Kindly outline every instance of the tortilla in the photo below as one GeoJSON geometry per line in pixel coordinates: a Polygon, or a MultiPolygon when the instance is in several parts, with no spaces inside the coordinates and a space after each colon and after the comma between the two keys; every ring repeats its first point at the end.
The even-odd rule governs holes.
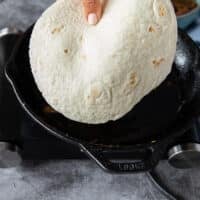
{"type": "Polygon", "coordinates": [[[69,119],[79,122],[91,124],[99,124],[117,120],[121,118],[134,108],[134,106],[144,98],[148,94],[162,83],[171,71],[176,49],[177,37],[177,23],[175,13],[170,0],[108,0],[103,16],[99,23],[95,26],[88,25],[83,16],[82,6],[79,0],[58,0],[44,12],[35,25],[30,42],[30,61],[33,75],[36,83],[43,96],[50,106],[69,119]]]}

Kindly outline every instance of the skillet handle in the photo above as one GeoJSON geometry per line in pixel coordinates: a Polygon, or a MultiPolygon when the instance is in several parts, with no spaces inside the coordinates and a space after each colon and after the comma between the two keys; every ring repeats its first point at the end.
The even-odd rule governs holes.
{"type": "Polygon", "coordinates": [[[159,162],[164,156],[169,146],[173,144],[176,138],[178,138],[188,131],[192,126],[194,123],[195,119],[190,116],[184,116],[180,115],[180,116],[176,123],[171,131],[167,130],[171,133],[164,139],[154,144],[149,145],[145,147],[135,147],[127,149],[121,149],[120,147],[120,152],[122,152],[126,155],[127,151],[129,154],[130,152],[137,154],[136,152],[143,152],[150,153],[146,156],[142,156],[144,157],[139,161],[134,158],[131,158],[135,161],[129,162],[112,162],[112,160],[106,157],[105,154],[106,150],[109,152],[111,149],[100,148],[95,146],[90,146],[86,144],[80,144],[81,149],[85,153],[100,166],[100,167],[109,172],[120,173],[134,173],[143,172],[151,170],[156,167],[156,166],[159,162]]]}
{"type": "MultiPolygon", "coordinates": [[[[130,162],[113,162],[109,159],[105,157],[103,149],[98,149],[91,147],[83,145],[82,144],[81,149],[93,160],[103,169],[109,172],[120,173],[132,173],[143,172],[151,170],[156,166],[163,157],[166,151],[166,146],[165,146],[161,149],[157,147],[151,147],[146,149],[146,150],[149,154],[148,158],[142,158],[139,162],[138,160],[130,162]]],[[[132,149],[134,150],[129,150],[128,153],[132,152],[133,153],[139,150],[137,149],[132,149]]],[[[126,155],[127,151],[122,152],[126,155]]]]}

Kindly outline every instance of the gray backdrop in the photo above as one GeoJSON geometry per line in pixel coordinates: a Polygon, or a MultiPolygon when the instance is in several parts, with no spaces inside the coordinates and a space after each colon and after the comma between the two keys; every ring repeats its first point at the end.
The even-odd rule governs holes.
{"type": "MultiPolygon", "coordinates": [[[[0,156],[0,200],[67,200],[150,200],[162,200],[166,199],[147,177],[146,174],[118,175],[111,175],[104,172],[91,161],[74,161],[68,160],[41,162],[37,161],[31,162],[22,162],[16,166],[15,165],[17,158],[14,157],[6,152],[1,151],[0,156]],[[3,161],[9,157],[11,163],[9,165],[3,161]]],[[[54,0],[0,0],[0,28],[7,26],[16,27],[24,30],[35,21],[40,14],[54,0]]],[[[175,193],[189,200],[196,200],[200,199],[200,169],[181,170],[177,170],[169,166],[167,162],[163,162],[158,166],[157,171],[167,186],[175,193]]],[[[191,29],[190,33],[195,40],[200,39],[200,33],[198,29],[191,29]]]]}

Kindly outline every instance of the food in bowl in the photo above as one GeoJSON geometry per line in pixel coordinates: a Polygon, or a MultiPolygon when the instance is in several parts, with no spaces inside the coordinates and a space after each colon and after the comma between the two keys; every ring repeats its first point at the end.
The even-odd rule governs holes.
{"type": "Polygon", "coordinates": [[[177,34],[177,24],[175,12],[170,0],[109,0],[102,19],[96,26],[89,26],[84,20],[82,12],[82,7],[73,0],[60,0],[55,2],[52,6],[45,11],[35,25],[32,34],[30,44],[30,62],[33,75],[36,83],[43,96],[51,107],[68,118],[78,122],[90,124],[100,124],[120,119],[130,111],[147,95],[164,81],[171,71],[176,50],[177,34]]]}
{"type": "Polygon", "coordinates": [[[186,14],[196,8],[198,5],[196,1],[197,0],[172,0],[173,6],[174,4],[175,11],[177,16],[180,16],[186,14]]]}

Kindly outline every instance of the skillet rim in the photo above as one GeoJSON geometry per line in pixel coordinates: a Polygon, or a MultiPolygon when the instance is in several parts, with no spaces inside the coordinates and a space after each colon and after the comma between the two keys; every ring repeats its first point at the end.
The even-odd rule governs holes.
{"type": "MultiPolygon", "coordinates": [[[[24,100],[23,96],[20,91],[20,90],[17,86],[15,79],[15,75],[12,74],[12,69],[15,65],[16,67],[15,59],[14,59],[16,56],[21,43],[22,43],[24,34],[22,34],[19,39],[17,43],[5,68],[5,73],[6,77],[11,85],[16,96],[23,108],[33,120],[37,123],[42,127],[55,136],[63,140],[77,145],[77,144],[81,147],[84,145],[88,146],[89,145],[95,147],[104,147],[108,148],[113,149],[119,148],[119,145],[110,145],[94,143],[92,144],[87,141],[68,135],[66,132],[65,136],[62,131],[61,131],[49,124],[44,121],[41,117],[36,114],[24,100]]],[[[148,141],[150,142],[137,144],[129,145],[120,145],[120,148],[129,148],[133,146],[137,147],[137,146],[141,148],[142,147],[150,146],[152,145],[152,141],[148,141]]],[[[167,138],[167,134],[164,138],[164,135],[157,143],[161,142],[167,138]]],[[[28,29],[28,30],[33,27],[33,25],[28,29]]]]}

